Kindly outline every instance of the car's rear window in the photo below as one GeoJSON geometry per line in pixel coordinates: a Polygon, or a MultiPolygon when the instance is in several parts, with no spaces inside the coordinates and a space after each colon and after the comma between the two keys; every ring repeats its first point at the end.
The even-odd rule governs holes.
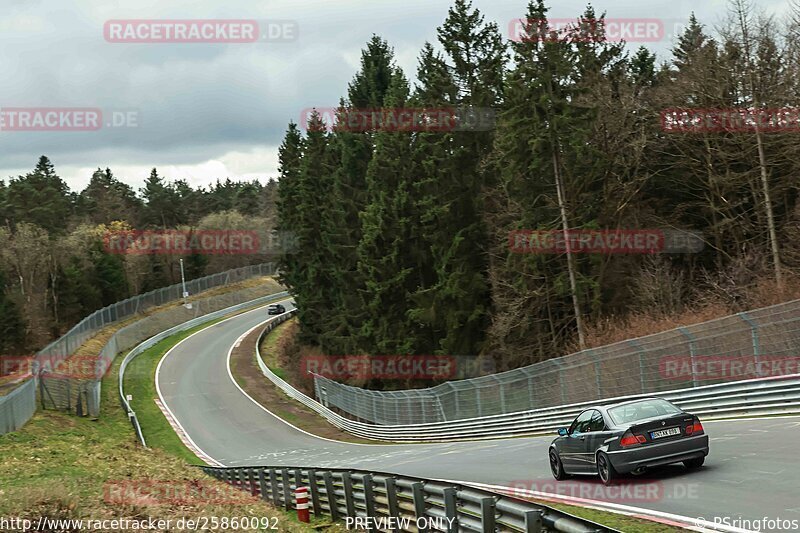
{"type": "Polygon", "coordinates": [[[656,399],[644,400],[611,408],[607,411],[615,424],[625,424],[651,418],[672,414],[676,414],[682,412],[677,407],[665,400],[656,399]]]}

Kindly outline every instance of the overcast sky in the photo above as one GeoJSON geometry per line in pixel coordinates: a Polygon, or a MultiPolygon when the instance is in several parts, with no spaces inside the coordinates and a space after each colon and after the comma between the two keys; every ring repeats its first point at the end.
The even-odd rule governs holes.
{"type": "MultiPolygon", "coordinates": [[[[436,28],[444,20],[451,0],[214,0],[83,0],[0,0],[0,65],[4,66],[0,88],[0,107],[86,107],[102,109],[106,120],[114,111],[135,112],[139,127],[102,128],[91,132],[34,132],[0,131],[0,177],[16,176],[31,170],[40,154],[46,154],[73,190],[84,188],[94,168],[109,166],[120,179],[138,188],[154,165],[168,179],[184,178],[194,185],[204,185],[219,179],[264,179],[277,174],[277,149],[289,120],[299,121],[302,109],[335,106],[359,66],[360,51],[373,32],[387,39],[395,50],[398,65],[413,79],[417,56],[424,42],[436,40],[436,28]],[[298,32],[282,41],[231,44],[209,43],[108,43],[103,32],[106,21],[123,19],[254,19],[260,21],[292,21],[298,32]]],[[[672,31],[694,10],[703,23],[713,26],[726,15],[726,0],[596,0],[593,5],[610,18],[659,18],[665,20],[666,38],[646,45],[664,58],[672,44],[672,31]]],[[[499,25],[505,37],[509,37],[509,22],[524,15],[527,0],[474,0],[474,5],[499,25]]],[[[584,11],[585,0],[552,0],[551,17],[573,17],[584,11]]],[[[774,14],[786,10],[789,0],[757,0],[759,6],[774,14]]]]}

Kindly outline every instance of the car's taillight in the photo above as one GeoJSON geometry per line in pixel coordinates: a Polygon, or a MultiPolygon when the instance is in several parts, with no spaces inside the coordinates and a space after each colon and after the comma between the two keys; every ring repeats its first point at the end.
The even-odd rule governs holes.
{"type": "Polygon", "coordinates": [[[621,439],[619,444],[624,447],[625,447],[637,444],[642,444],[646,443],[646,438],[642,435],[625,434],[621,439]]]}
{"type": "Polygon", "coordinates": [[[686,427],[686,434],[688,435],[692,435],[698,433],[703,432],[703,427],[699,420],[695,420],[693,424],[686,427]]]}

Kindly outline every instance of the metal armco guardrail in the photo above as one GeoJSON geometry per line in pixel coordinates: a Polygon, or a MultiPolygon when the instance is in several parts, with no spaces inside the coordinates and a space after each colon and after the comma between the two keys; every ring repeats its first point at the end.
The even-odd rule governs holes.
{"type": "Polygon", "coordinates": [[[387,473],[356,470],[297,467],[202,467],[204,471],[214,477],[288,510],[297,508],[293,496],[297,487],[309,488],[311,509],[316,517],[326,515],[362,529],[355,520],[371,518],[367,531],[395,531],[422,532],[431,531],[492,533],[497,532],[515,532],[536,533],[553,531],[575,533],[603,533],[617,531],[595,523],[543,505],[490,492],[466,485],[446,481],[421,479],[387,473]]]}
{"type": "Polygon", "coordinates": [[[198,317],[163,331],[149,338],[132,349],[125,357],[120,366],[118,376],[119,393],[121,404],[127,415],[142,445],[146,447],[146,442],[135,412],[128,401],[124,389],[124,378],[125,372],[130,363],[139,355],[148,349],[166,338],[199,325],[251,307],[256,307],[289,296],[288,292],[283,291],[242,303],[198,317]]]}
{"type": "MultiPolygon", "coordinates": [[[[616,403],[620,401],[651,396],[647,395],[634,395],[583,402],[492,416],[423,424],[399,425],[381,425],[351,420],[326,407],[324,389],[321,395],[322,403],[301,392],[271,371],[265,364],[257,347],[257,361],[263,374],[287,395],[323,416],[331,424],[354,435],[368,439],[398,442],[426,442],[500,438],[551,432],[570,423],[580,411],[591,405],[616,403]]],[[[663,392],[657,394],[706,419],[756,415],[766,415],[800,413],[800,375],[781,378],[742,381],[663,392]]],[[[262,332],[262,337],[275,326],[270,325],[262,332]]],[[[285,315],[294,315],[294,310],[285,315]]]]}

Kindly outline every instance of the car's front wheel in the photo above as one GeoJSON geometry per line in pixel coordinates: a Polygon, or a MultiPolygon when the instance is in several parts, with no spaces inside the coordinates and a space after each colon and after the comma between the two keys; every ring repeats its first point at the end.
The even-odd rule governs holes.
{"type": "Polygon", "coordinates": [[[687,469],[696,469],[701,467],[704,463],[705,457],[696,458],[684,461],[684,464],[687,469]]]}
{"type": "Polygon", "coordinates": [[[552,474],[555,479],[560,481],[566,479],[568,476],[564,471],[562,463],[555,448],[551,448],[549,452],[549,458],[551,470],[552,474]]]}
{"type": "Polygon", "coordinates": [[[607,455],[603,452],[598,452],[596,458],[596,465],[599,476],[604,485],[613,485],[619,476],[610,461],[607,455]]]}

